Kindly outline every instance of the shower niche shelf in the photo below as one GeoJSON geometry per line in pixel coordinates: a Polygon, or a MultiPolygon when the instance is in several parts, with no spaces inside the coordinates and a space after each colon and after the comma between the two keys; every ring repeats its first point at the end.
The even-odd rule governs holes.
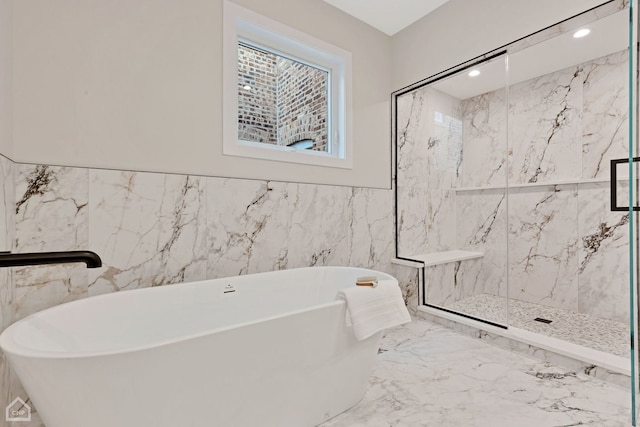
{"type": "Polygon", "coordinates": [[[478,252],[459,250],[451,250],[447,251],[430,253],[409,256],[403,259],[394,259],[393,263],[416,267],[426,267],[467,260],[484,257],[484,253],[478,252]]]}
{"type": "Polygon", "coordinates": [[[609,177],[605,178],[578,179],[570,180],[564,180],[544,182],[539,182],[509,185],[508,187],[504,185],[495,185],[472,187],[460,187],[452,189],[456,192],[468,192],[488,190],[498,190],[513,189],[528,188],[541,187],[582,184],[599,183],[607,183],[610,181],[609,177]]]}

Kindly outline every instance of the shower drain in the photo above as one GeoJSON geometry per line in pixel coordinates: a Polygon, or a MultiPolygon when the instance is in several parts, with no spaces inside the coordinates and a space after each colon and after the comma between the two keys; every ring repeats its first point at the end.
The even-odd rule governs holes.
{"type": "Polygon", "coordinates": [[[542,323],[549,324],[553,321],[551,320],[542,318],[538,317],[539,318],[535,318],[534,320],[542,323]]]}

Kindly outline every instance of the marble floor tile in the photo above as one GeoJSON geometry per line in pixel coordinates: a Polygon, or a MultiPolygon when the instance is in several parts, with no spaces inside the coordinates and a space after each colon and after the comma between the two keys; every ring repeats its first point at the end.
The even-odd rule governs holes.
{"type": "Polygon", "coordinates": [[[346,412],[324,423],[322,427],[410,427],[423,426],[446,427],[539,427],[589,425],[601,427],[630,426],[630,395],[628,390],[515,353],[491,345],[422,320],[417,320],[407,325],[388,331],[383,339],[373,370],[368,391],[361,402],[346,412]]]}
{"type": "Polygon", "coordinates": [[[509,300],[509,318],[507,322],[506,316],[507,300],[503,297],[483,294],[466,298],[446,306],[447,309],[490,320],[522,329],[552,337],[612,354],[623,357],[629,357],[629,324],[571,311],[513,299],[509,300]],[[540,318],[551,320],[550,324],[542,323],[533,319],[540,318]]]}

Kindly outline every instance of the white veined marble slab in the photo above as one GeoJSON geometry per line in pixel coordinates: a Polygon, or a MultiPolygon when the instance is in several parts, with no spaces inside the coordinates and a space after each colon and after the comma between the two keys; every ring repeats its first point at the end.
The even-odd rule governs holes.
{"type": "Polygon", "coordinates": [[[628,390],[587,376],[583,372],[566,369],[494,346],[425,321],[415,320],[409,324],[385,332],[370,381],[370,386],[363,400],[351,409],[323,424],[322,427],[461,427],[542,427],[580,425],[604,427],[630,426],[630,395],[628,390]]]}
{"type": "Polygon", "coordinates": [[[426,267],[466,260],[480,258],[484,256],[484,254],[480,252],[467,251],[461,250],[453,250],[449,251],[437,252],[409,256],[408,258],[423,262],[425,267],[426,267]]]}

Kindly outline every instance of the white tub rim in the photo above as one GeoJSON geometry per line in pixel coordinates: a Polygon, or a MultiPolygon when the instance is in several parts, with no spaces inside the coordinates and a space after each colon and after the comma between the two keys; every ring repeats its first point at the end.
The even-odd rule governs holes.
{"type": "MultiPolygon", "coordinates": [[[[336,300],[328,303],[325,303],[299,310],[289,311],[280,315],[260,317],[255,320],[246,322],[241,322],[228,326],[208,329],[195,333],[182,335],[173,339],[159,339],[150,344],[117,349],[113,350],[93,351],[64,351],[36,350],[23,345],[14,340],[12,330],[6,334],[0,335],[0,348],[6,353],[22,357],[34,359],[80,359],[113,356],[151,350],[172,344],[184,342],[206,336],[246,327],[261,323],[279,319],[332,306],[347,304],[343,301],[336,300]]],[[[12,329],[18,329],[22,320],[26,321],[33,317],[37,316],[37,312],[9,326],[5,331],[9,331],[14,325],[19,325],[12,329]]]]}
{"type": "MultiPolygon", "coordinates": [[[[295,310],[287,311],[276,315],[259,317],[253,320],[235,323],[231,325],[211,328],[170,338],[158,339],[146,344],[110,350],[59,351],[35,349],[21,344],[14,338],[24,324],[57,311],[68,309],[70,305],[83,305],[88,300],[122,298],[124,294],[155,291],[156,292],[168,292],[174,290],[174,286],[194,287],[213,280],[228,279],[241,276],[228,276],[215,279],[207,279],[198,281],[120,291],[88,297],[60,304],[37,312],[17,321],[5,329],[0,335],[0,349],[9,355],[33,359],[79,359],[115,356],[138,352],[148,351],[169,345],[197,339],[206,336],[229,331],[308,312],[334,306],[347,305],[344,300],[338,299],[295,310]]],[[[247,274],[242,276],[257,275],[287,271],[310,269],[352,269],[373,272],[393,278],[389,274],[368,268],[339,266],[314,266],[247,274]]]]}

